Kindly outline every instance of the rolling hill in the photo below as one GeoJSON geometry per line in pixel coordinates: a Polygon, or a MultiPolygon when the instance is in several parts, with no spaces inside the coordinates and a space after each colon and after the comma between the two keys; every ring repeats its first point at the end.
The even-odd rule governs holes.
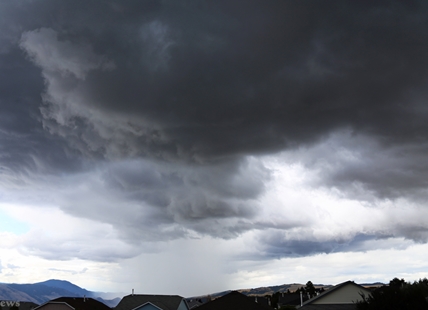
{"type": "Polygon", "coordinates": [[[57,297],[82,297],[84,296],[96,299],[111,307],[116,306],[123,294],[117,293],[117,294],[88,291],[68,281],[51,279],[43,282],[28,284],[17,284],[13,283],[9,284],[5,283],[0,284],[0,300],[30,301],[39,304],[41,304],[57,297]],[[111,298],[112,294],[117,298],[111,298]]]}

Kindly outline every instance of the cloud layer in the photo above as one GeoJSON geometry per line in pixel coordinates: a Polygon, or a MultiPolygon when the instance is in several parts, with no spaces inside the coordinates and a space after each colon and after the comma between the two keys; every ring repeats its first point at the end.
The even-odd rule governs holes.
{"type": "Polygon", "coordinates": [[[428,241],[428,226],[425,222],[428,170],[426,159],[428,131],[426,106],[428,65],[425,51],[428,47],[427,3],[391,1],[316,3],[308,1],[233,1],[91,1],[16,0],[0,3],[0,66],[3,73],[0,85],[0,194],[5,212],[30,206],[42,214],[52,209],[71,221],[95,225],[84,232],[59,235],[53,239],[28,217],[31,228],[25,238],[11,239],[23,252],[49,259],[78,259],[114,262],[158,250],[154,243],[211,238],[232,242],[251,237],[250,248],[231,255],[236,259],[260,260],[373,250],[379,247],[397,249],[428,241]],[[110,251],[104,242],[92,247],[101,234],[116,245],[116,251],[110,251]],[[65,243],[59,251],[46,245],[46,240],[65,243]]]}

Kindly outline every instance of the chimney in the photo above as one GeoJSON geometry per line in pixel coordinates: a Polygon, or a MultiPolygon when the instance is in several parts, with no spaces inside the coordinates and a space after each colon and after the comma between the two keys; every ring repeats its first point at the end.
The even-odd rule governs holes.
{"type": "Polygon", "coordinates": [[[132,289],[132,297],[134,294],[134,289],[132,289]]]}

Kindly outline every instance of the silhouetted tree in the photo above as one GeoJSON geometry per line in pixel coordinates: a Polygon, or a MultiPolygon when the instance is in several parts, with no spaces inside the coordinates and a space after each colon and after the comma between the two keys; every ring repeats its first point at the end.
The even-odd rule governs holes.
{"type": "Polygon", "coordinates": [[[305,293],[305,289],[302,287],[298,288],[297,289],[295,292],[297,293],[301,293],[299,292],[305,293]]]}
{"type": "Polygon", "coordinates": [[[398,279],[396,276],[394,279],[389,282],[389,286],[392,287],[399,288],[403,287],[406,283],[404,279],[398,279]]]}
{"type": "Polygon", "coordinates": [[[279,300],[280,292],[277,292],[271,295],[268,295],[270,299],[270,306],[273,308],[277,308],[277,305],[279,300]]]}
{"type": "Polygon", "coordinates": [[[357,309],[362,310],[408,310],[413,309],[424,310],[428,310],[428,301],[425,299],[428,295],[428,281],[424,282],[424,280],[419,280],[419,282],[407,283],[402,279],[394,278],[388,286],[383,286],[375,290],[368,296],[362,296],[364,301],[357,303],[357,309]]]}
{"type": "Polygon", "coordinates": [[[315,296],[316,292],[316,290],[312,282],[310,281],[309,280],[306,284],[305,290],[308,294],[309,292],[310,297],[311,297],[315,296]]]}

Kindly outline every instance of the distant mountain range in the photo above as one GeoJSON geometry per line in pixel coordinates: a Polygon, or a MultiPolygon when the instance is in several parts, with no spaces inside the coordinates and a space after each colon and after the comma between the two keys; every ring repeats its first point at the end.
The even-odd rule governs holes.
{"type": "Polygon", "coordinates": [[[39,304],[44,303],[52,299],[60,297],[90,297],[98,300],[104,303],[110,307],[115,307],[119,302],[123,294],[95,292],[89,291],[78,286],[70,282],[62,280],[55,280],[51,279],[43,282],[28,284],[14,284],[0,283],[0,300],[25,301],[30,301],[39,304]]]}

